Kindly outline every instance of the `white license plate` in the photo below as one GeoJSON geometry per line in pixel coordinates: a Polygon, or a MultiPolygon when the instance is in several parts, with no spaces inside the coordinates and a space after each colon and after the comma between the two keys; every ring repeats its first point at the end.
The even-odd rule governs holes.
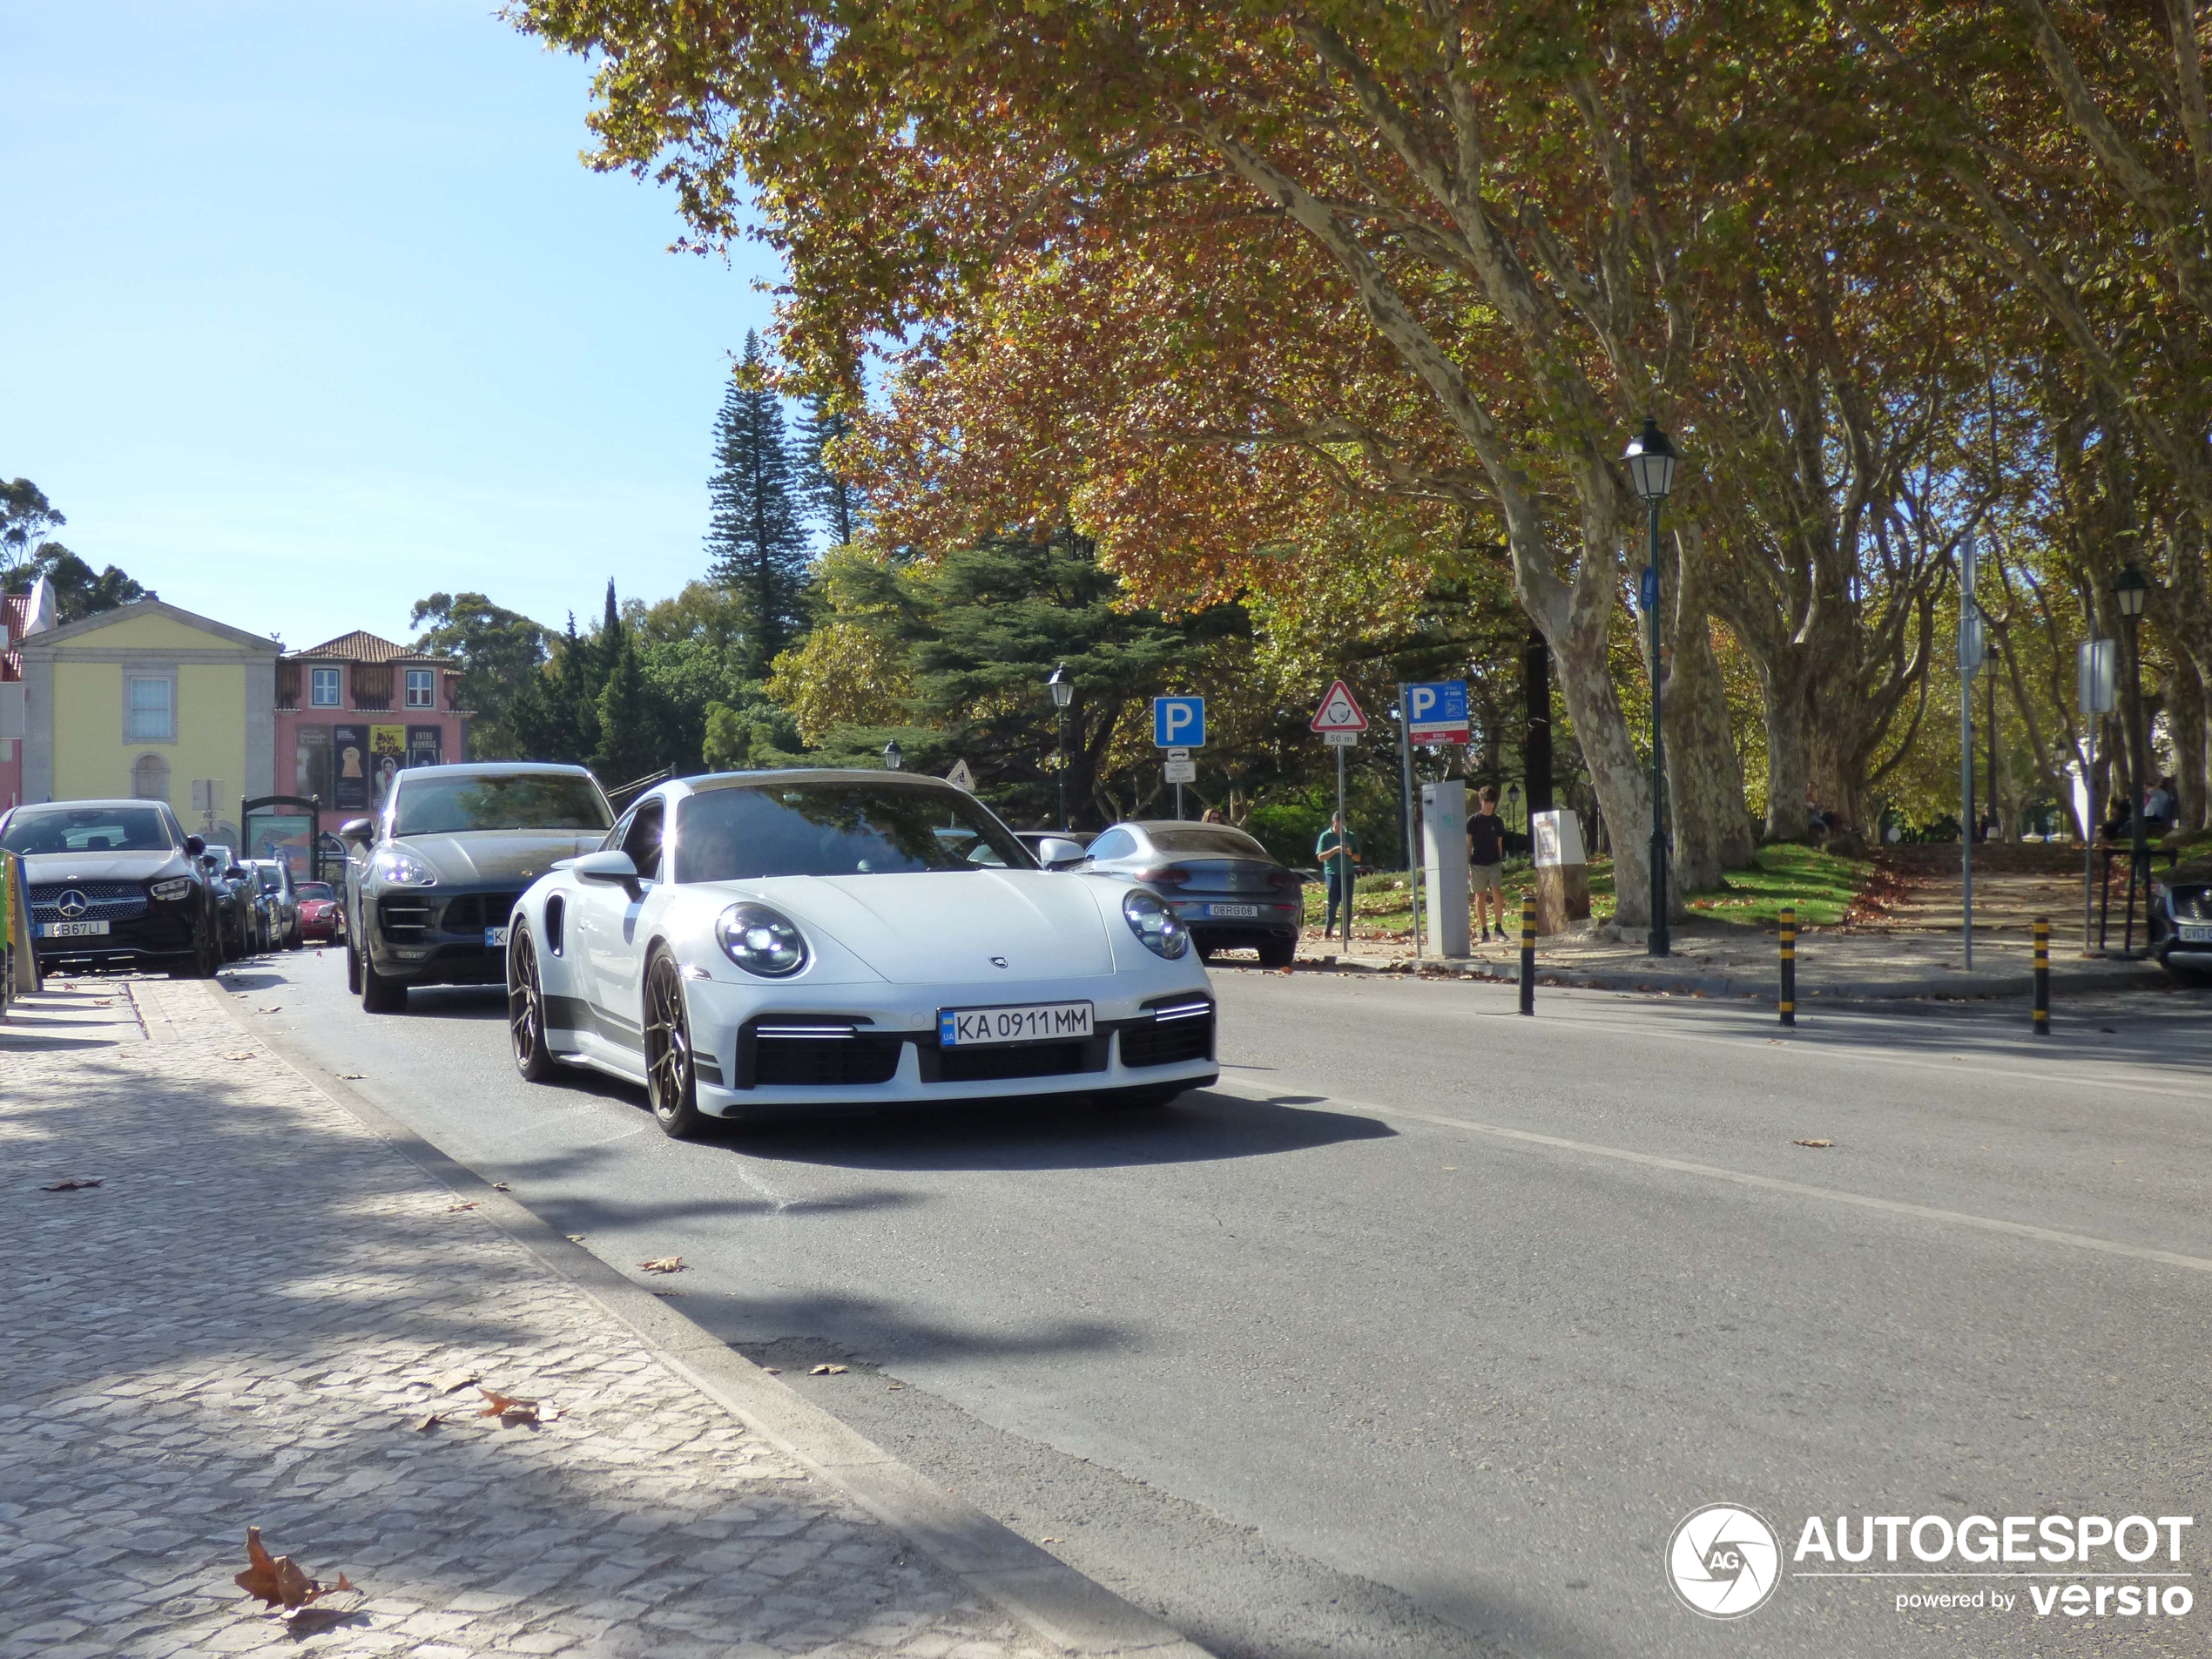
{"type": "Polygon", "coordinates": [[[1031,1042],[1088,1039],[1094,1035],[1094,1005],[1085,1001],[979,1008],[939,1010],[941,1047],[1002,1045],[1031,1042]]]}
{"type": "Polygon", "coordinates": [[[2212,943],[2212,926],[2183,924],[2177,927],[2178,936],[2182,941],[2194,943],[2212,943]]]}
{"type": "Polygon", "coordinates": [[[107,935],[111,930],[108,920],[60,921],[41,924],[38,928],[39,936],[46,938],[68,938],[107,935]]]}
{"type": "Polygon", "coordinates": [[[1228,919],[1257,919],[1260,909],[1257,904],[1211,903],[1206,907],[1209,917],[1228,919]]]}
{"type": "Polygon", "coordinates": [[[508,927],[502,926],[495,927],[487,927],[485,931],[485,943],[487,948],[503,948],[508,945],[509,931],[508,927]]]}

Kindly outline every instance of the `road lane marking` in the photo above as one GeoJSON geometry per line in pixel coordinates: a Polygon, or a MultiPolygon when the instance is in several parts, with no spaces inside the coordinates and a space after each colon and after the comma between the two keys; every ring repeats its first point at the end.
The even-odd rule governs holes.
{"type": "Polygon", "coordinates": [[[1351,1099],[1319,1089],[1271,1089],[1224,1077],[1214,1089],[1264,1103],[1320,1104],[1418,1122],[1506,1140],[1722,1181],[1737,1185],[2027,1238],[2212,1274],[2210,1259],[2065,1231],[1886,1198],[1508,1127],[1447,1115],[1351,1099]]]}

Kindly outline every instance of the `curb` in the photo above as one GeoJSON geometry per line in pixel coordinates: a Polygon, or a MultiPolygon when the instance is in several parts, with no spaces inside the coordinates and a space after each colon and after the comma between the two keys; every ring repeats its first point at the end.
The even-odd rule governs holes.
{"type": "Polygon", "coordinates": [[[1208,1652],[1161,1621],[940,1487],[738,1353],[713,1334],[554,1228],[510,1193],[503,1192],[265,1028],[249,1024],[219,981],[207,982],[226,1016],[283,1064],[435,1181],[475,1202],[481,1214],[635,1334],[652,1353],[704,1393],[894,1529],[972,1589],[1058,1649],[1089,1659],[1142,1655],[1152,1659],[1213,1659],[1208,1652]]]}

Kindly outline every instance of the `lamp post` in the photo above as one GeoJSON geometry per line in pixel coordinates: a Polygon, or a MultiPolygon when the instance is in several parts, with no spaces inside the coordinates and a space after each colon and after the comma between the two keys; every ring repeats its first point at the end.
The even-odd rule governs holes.
{"type": "Polygon", "coordinates": [[[1068,752],[1067,748],[1067,711],[1072,702],[1075,688],[1067,676],[1064,664],[1056,665],[1046,683],[1056,711],[1058,729],[1058,795],[1060,827],[1064,833],[1069,827],[1067,793],[1068,752]]]}
{"type": "Polygon", "coordinates": [[[2144,808],[2148,766],[2146,736],[2143,729],[2140,647],[2140,623],[2149,583],[2132,561],[2118,575],[2114,583],[2116,604],[2127,624],[2129,682],[2128,713],[2130,782],[2131,858],[2124,950],[2132,951],[2132,930],[2137,885],[2148,886],[2149,855],[2144,808]]]}
{"type": "Polygon", "coordinates": [[[1647,416],[1642,431],[1629,442],[1624,457],[1637,493],[1649,508],[1649,562],[1642,576],[1640,595],[1648,622],[1651,691],[1652,816],[1649,852],[1650,911],[1647,954],[1661,958],[1671,953],[1667,903],[1667,850],[1662,688],[1663,678],[1660,625],[1660,529],[1662,507],[1669,496],[1679,455],[1652,416],[1647,416]]]}
{"type": "Polygon", "coordinates": [[[894,738],[887,742],[882,752],[883,762],[886,769],[895,772],[901,768],[903,761],[903,752],[894,738]]]}
{"type": "Polygon", "coordinates": [[[1959,550],[1959,614],[1956,649],[1959,676],[1960,749],[1960,814],[1962,897],[1962,957],[1966,970],[1973,970],[1973,845],[1976,817],[1973,695],[1974,676],[1984,668],[1986,647],[1983,620],[1974,595],[1979,548],[1971,529],[1963,536],[1959,550]]]}

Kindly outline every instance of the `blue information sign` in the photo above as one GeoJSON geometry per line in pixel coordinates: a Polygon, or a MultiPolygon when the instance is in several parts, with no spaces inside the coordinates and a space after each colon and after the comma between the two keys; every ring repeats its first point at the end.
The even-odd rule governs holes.
{"type": "Polygon", "coordinates": [[[1165,696],[1154,698],[1155,745],[1163,748],[1197,748],[1205,744],[1204,700],[1199,696],[1165,696]]]}
{"type": "Polygon", "coordinates": [[[1640,608],[1647,613],[1656,610],[1659,604],[1659,576],[1655,565],[1647,564],[1642,570],[1640,583],[1640,608]]]}
{"type": "Polygon", "coordinates": [[[1406,691],[1408,733],[1413,742],[1464,740],[1469,732],[1467,687],[1464,679],[1443,682],[1409,684],[1406,691]]]}

